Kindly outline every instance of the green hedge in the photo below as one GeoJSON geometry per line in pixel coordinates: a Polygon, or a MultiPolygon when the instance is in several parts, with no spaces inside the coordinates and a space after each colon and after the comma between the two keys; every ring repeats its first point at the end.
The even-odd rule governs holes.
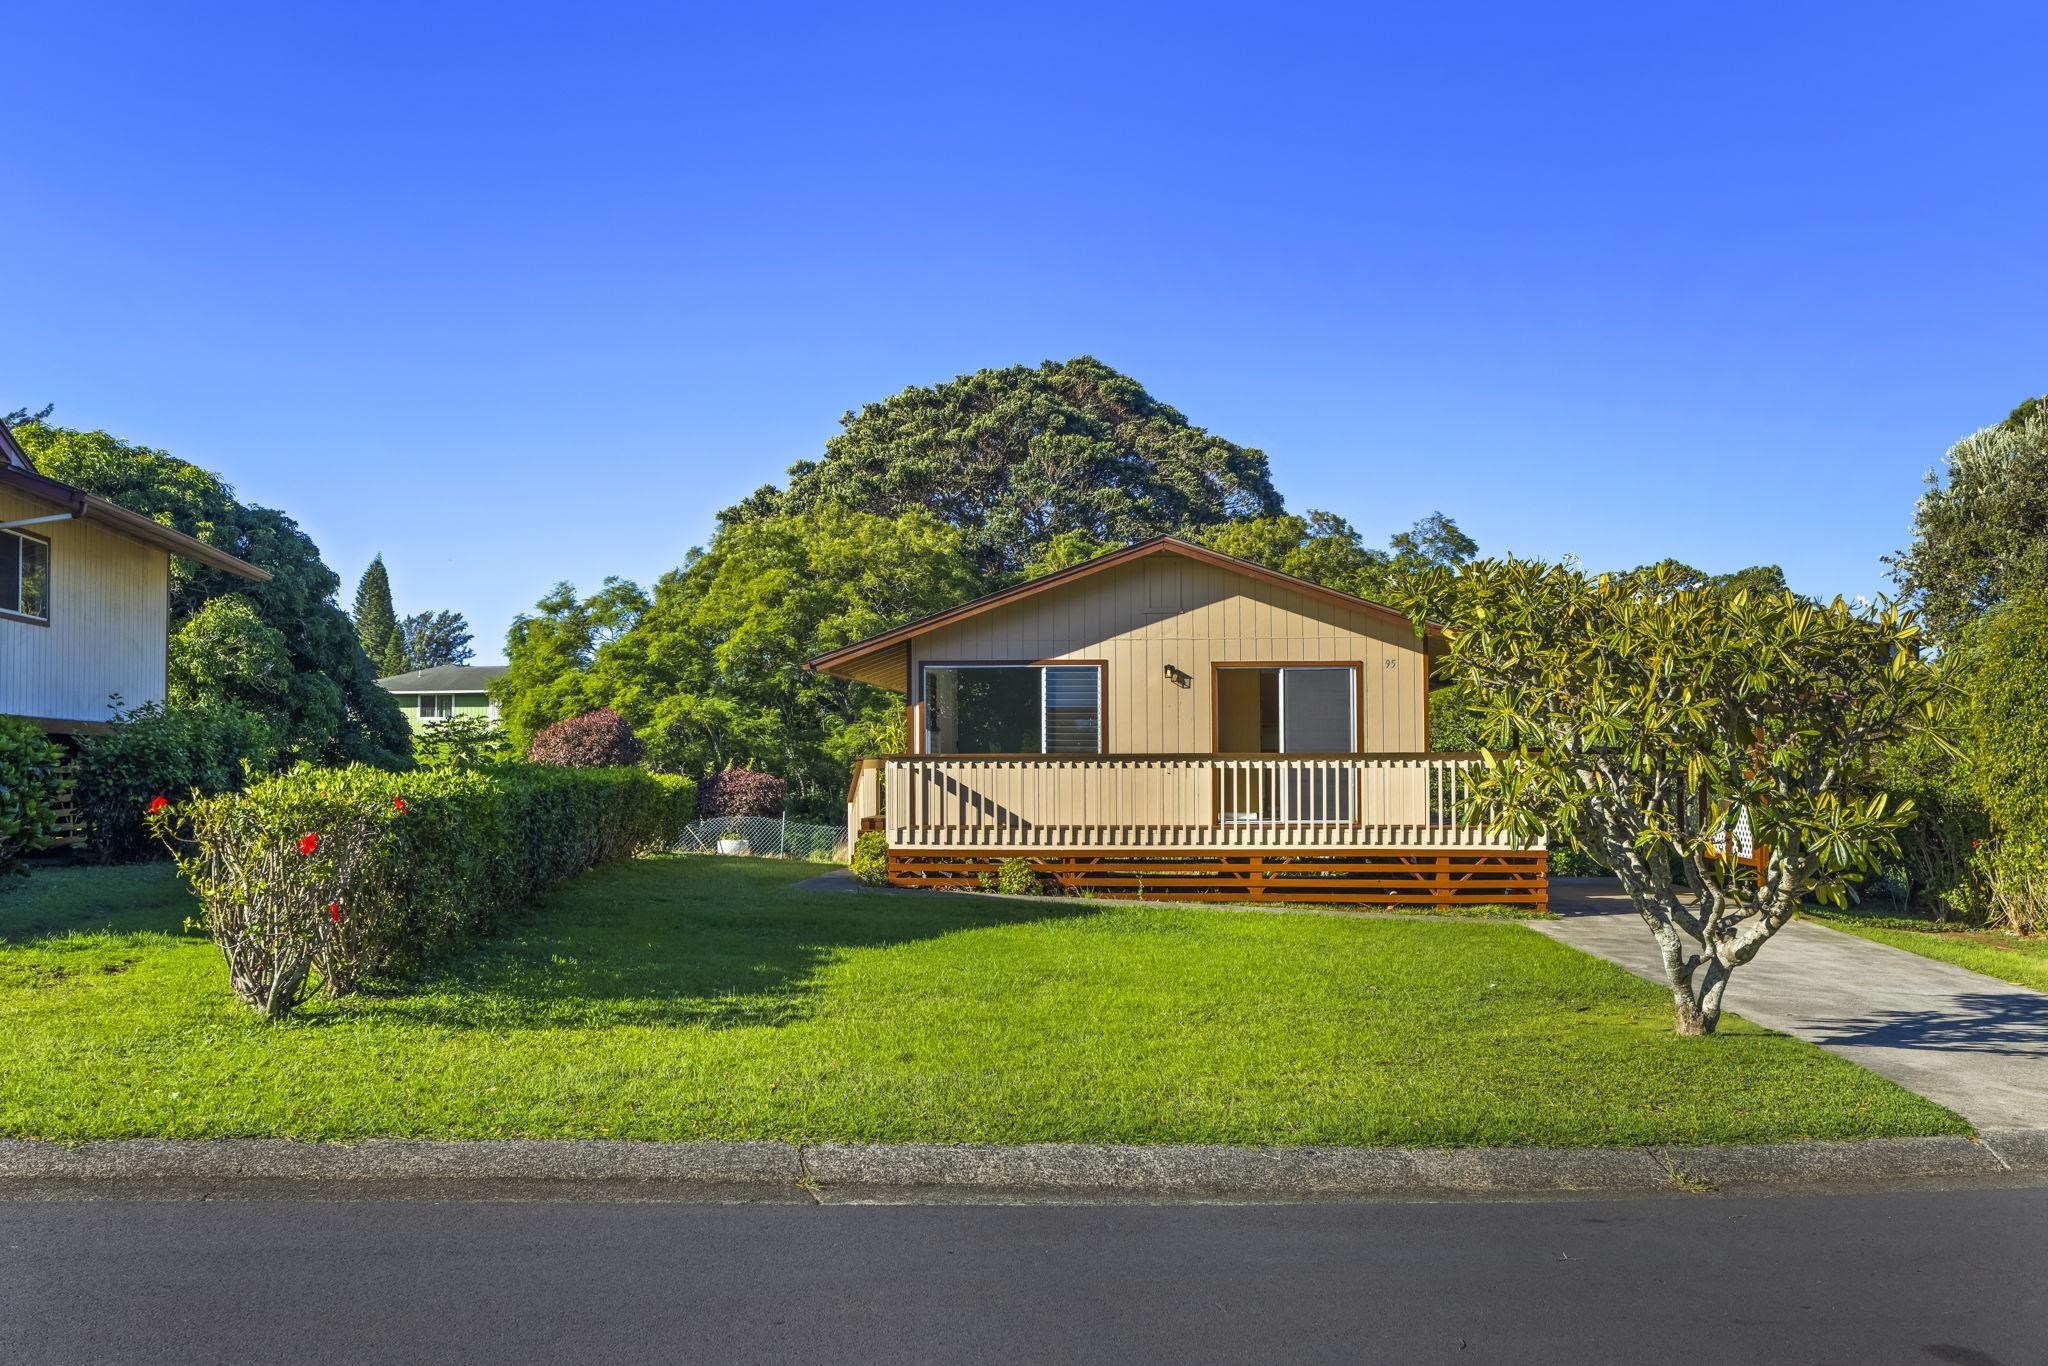
{"type": "Polygon", "coordinates": [[[179,865],[200,901],[207,925],[227,957],[236,994],[274,1018],[288,1012],[309,991],[313,971],[329,995],[345,995],[370,976],[397,979],[495,927],[502,913],[603,862],[671,847],[694,812],[694,785],[687,779],[630,769],[580,769],[504,763],[483,769],[392,772],[360,765],[336,769],[302,768],[254,783],[243,792],[170,803],[154,820],[179,850],[179,865]]]}
{"type": "Polygon", "coordinates": [[[16,718],[0,717],[0,877],[25,871],[21,860],[40,849],[53,829],[56,770],[61,759],[61,750],[47,739],[40,727],[16,718]]]}
{"type": "Polygon", "coordinates": [[[162,856],[161,846],[143,825],[143,810],[154,795],[183,798],[195,791],[211,794],[240,790],[252,774],[268,773],[278,765],[278,742],[270,724],[254,713],[224,703],[172,708],[150,703],[121,717],[108,734],[80,739],[74,805],[86,831],[90,849],[101,862],[123,862],[162,856]]]}
{"type": "Polygon", "coordinates": [[[1972,773],[1995,838],[1984,852],[1995,911],[2013,930],[2048,931],[2048,760],[2048,609],[2048,595],[2032,593],[2018,596],[1985,617],[1976,669],[1970,683],[1969,717],[1974,744],[1972,773]]]}

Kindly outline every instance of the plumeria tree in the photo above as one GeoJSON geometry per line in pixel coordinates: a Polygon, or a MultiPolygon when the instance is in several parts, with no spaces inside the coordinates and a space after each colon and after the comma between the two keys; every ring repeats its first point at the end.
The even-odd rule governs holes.
{"type": "Polygon", "coordinates": [[[1418,578],[1409,597],[1410,607],[1451,627],[1443,675],[1473,696],[1491,753],[1473,785],[1473,817],[1518,840],[1567,833],[1613,870],[1658,944],[1680,1034],[1712,1033],[1731,974],[1754,957],[1808,897],[1842,905],[1912,817],[1912,804],[1870,792],[1865,776],[1879,747],[1933,721],[1949,697],[1944,677],[1917,649],[1919,627],[1911,612],[1705,585],[1660,567],[1621,576],[1589,577],[1570,566],[1511,560],[1487,560],[1418,578]],[[1745,826],[1757,856],[1738,858],[1738,831],[1745,826]]]}

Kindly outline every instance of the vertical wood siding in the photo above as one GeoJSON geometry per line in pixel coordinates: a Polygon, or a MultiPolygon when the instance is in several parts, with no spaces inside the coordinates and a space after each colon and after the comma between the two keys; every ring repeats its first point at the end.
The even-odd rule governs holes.
{"type": "Polygon", "coordinates": [[[1214,664],[1237,662],[1360,662],[1363,723],[1357,746],[1363,752],[1421,752],[1425,746],[1425,656],[1422,644],[1407,624],[1167,553],[1119,566],[920,636],[913,641],[913,662],[1076,659],[1106,661],[1107,751],[1124,754],[1200,754],[1213,752],[1214,664]],[[1179,670],[1179,683],[1163,676],[1167,665],[1179,670]]]}
{"type": "MultiPolygon", "coordinates": [[[[168,554],[90,523],[69,521],[28,528],[51,542],[51,613],[48,627],[0,616],[0,714],[80,721],[107,721],[109,694],[119,693],[126,707],[164,700],[167,656],[168,554]]],[[[61,509],[8,491],[0,491],[0,522],[45,515],[61,509]]]]}

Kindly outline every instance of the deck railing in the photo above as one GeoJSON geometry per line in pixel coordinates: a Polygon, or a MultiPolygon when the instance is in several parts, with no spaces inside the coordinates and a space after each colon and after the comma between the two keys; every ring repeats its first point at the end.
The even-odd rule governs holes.
{"type": "Polygon", "coordinates": [[[863,762],[848,793],[849,832],[880,825],[892,849],[986,849],[1019,850],[1506,848],[1517,847],[1464,816],[1474,755],[1311,755],[895,756],[863,762]]]}

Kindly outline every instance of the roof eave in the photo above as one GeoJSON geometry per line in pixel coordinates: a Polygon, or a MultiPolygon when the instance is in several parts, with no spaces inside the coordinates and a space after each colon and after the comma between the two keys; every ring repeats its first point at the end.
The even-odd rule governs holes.
{"type": "Polygon", "coordinates": [[[114,503],[37,472],[0,466],[0,484],[63,508],[80,520],[95,522],[125,536],[189,560],[257,582],[271,581],[272,573],[188,535],[114,503]]]}

